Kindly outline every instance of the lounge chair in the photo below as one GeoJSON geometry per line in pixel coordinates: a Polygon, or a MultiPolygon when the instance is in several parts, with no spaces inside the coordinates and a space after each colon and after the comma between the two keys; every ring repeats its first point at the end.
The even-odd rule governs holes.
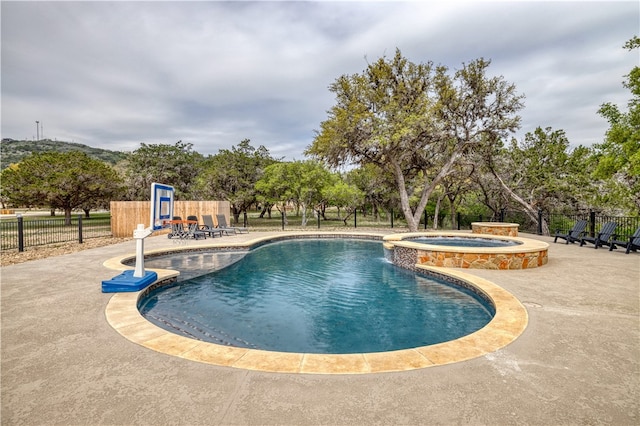
{"type": "Polygon", "coordinates": [[[213,221],[212,215],[203,215],[202,217],[204,224],[200,226],[200,230],[214,238],[218,234],[221,238],[224,231],[215,227],[213,221]]]}
{"type": "Polygon", "coordinates": [[[557,230],[555,236],[554,243],[556,243],[558,238],[561,238],[566,240],[565,244],[572,243],[580,241],[581,238],[585,232],[587,224],[587,220],[578,220],[573,227],[568,233],[564,234],[560,233],[560,229],[557,230]]]}
{"type": "Polygon", "coordinates": [[[232,227],[228,226],[226,220],[226,216],[223,214],[217,214],[216,217],[218,224],[218,228],[223,230],[228,231],[235,233],[248,233],[248,229],[244,227],[232,227]]]}
{"type": "Polygon", "coordinates": [[[580,239],[580,246],[582,246],[588,242],[594,244],[594,248],[596,249],[601,246],[605,245],[610,246],[611,242],[610,241],[614,233],[617,226],[617,222],[606,222],[602,227],[595,237],[585,236],[580,239]]]}
{"type": "Polygon", "coordinates": [[[167,235],[168,239],[175,238],[179,238],[181,239],[185,237],[186,231],[182,222],[181,223],[182,219],[180,216],[173,216],[173,222],[171,225],[171,231],[167,235]]]}
{"type": "Polygon", "coordinates": [[[609,251],[611,251],[615,248],[617,248],[616,245],[626,248],[626,254],[628,254],[633,250],[634,252],[640,248],[640,226],[634,233],[633,235],[628,238],[628,240],[621,240],[617,239],[615,234],[611,241],[609,251]]]}
{"type": "Polygon", "coordinates": [[[200,238],[206,239],[206,233],[199,229],[198,219],[196,215],[187,216],[187,221],[192,222],[187,224],[187,232],[185,238],[201,239],[200,238]]]}

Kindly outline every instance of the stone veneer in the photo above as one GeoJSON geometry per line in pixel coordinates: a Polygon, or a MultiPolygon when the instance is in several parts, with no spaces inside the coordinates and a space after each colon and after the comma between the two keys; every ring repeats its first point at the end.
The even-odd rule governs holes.
{"type": "Polygon", "coordinates": [[[473,222],[472,225],[472,233],[477,234],[504,236],[517,237],[518,233],[519,224],[515,223],[491,222],[473,222]]]}
{"type": "Polygon", "coordinates": [[[548,243],[524,238],[483,236],[483,238],[508,239],[518,241],[519,245],[504,247],[463,247],[439,246],[410,241],[404,239],[422,236],[453,236],[473,238],[478,236],[473,234],[420,233],[396,234],[384,237],[385,256],[397,265],[414,271],[419,265],[455,268],[509,270],[534,268],[547,264],[548,260],[548,243]]]}
{"type": "Polygon", "coordinates": [[[479,269],[498,269],[502,270],[535,268],[546,264],[548,260],[547,250],[542,250],[538,252],[520,253],[501,253],[497,254],[487,253],[467,253],[435,252],[427,250],[417,250],[417,263],[424,265],[446,267],[468,268],[479,269]]]}

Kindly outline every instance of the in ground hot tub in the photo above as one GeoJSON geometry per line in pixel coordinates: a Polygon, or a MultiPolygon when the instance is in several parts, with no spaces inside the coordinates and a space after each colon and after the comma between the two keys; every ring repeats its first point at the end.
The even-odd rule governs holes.
{"type": "Polygon", "coordinates": [[[538,267],[546,264],[548,260],[548,244],[544,242],[520,237],[498,236],[486,234],[480,235],[472,233],[415,233],[393,234],[384,237],[385,256],[395,264],[413,270],[419,265],[459,268],[484,269],[525,269],[538,267]],[[438,243],[438,239],[454,238],[460,241],[460,245],[438,243]],[[478,247],[477,241],[472,240],[495,240],[491,247],[486,245],[478,247]],[[465,238],[469,240],[469,244],[464,243],[465,238]]]}

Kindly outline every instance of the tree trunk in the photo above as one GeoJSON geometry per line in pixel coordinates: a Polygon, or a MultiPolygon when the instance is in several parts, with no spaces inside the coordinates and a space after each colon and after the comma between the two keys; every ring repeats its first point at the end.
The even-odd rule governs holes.
{"type": "Polygon", "coordinates": [[[238,206],[232,205],[232,214],[234,218],[234,224],[238,224],[241,211],[242,210],[237,207],[238,206]]]}
{"type": "MultiPolygon", "coordinates": [[[[510,188],[504,182],[497,174],[498,173],[492,172],[500,184],[507,193],[518,203],[523,207],[526,214],[534,223],[538,223],[538,217],[537,210],[517,194],[510,188]]],[[[550,235],[549,227],[544,218],[542,218],[541,226],[543,235],[550,235]]]]}
{"type": "Polygon", "coordinates": [[[459,151],[453,153],[446,163],[430,183],[425,182],[422,192],[420,200],[413,213],[409,204],[409,197],[407,191],[404,177],[400,165],[396,162],[392,160],[392,165],[394,169],[394,173],[400,196],[401,206],[402,210],[407,222],[410,232],[417,232],[421,216],[428,202],[430,196],[442,179],[450,173],[453,166],[458,160],[461,155],[459,151]]]}
{"type": "Polygon", "coordinates": [[[406,187],[405,180],[400,167],[396,162],[392,162],[396,182],[399,192],[401,204],[401,208],[403,212],[405,218],[410,232],[416,232],[418,228],[418,224],[410,207],[409,198],[406,187]]]}
{"type": "Polygon", "coordinates": [[[375,222],[379,222],[380,218],[380,212],[377,203],[373,202],[375,203],[372,203],[373,214],[373,218],[375,222]]]}
{"type": "Polygon", "coordinates": [[[263,207],[259,217],[263,219],[266,212],[268,218],[270,219],[272,218],[271,214],[272,210],[272,206],[270,204],[266,203],[265,204],[263,207]]]}
{"type": "Polygon", "coordinates": [[[439,215],[442,196],[439,196],[437,199],[434,214],[433,226],[434,230],[437,230],[439,226],[439,215]]]}
{"type": "Polygon", "coordinates": [[[71,219],[72,209],[70,208],[66,208],[64,209],[65,215],[65,225],[69,226],[70,224],[71,226],[71,219]]]}
{"type": "Polygon", "coordinates": [[[451,226],[453,230],[456,223],[456,216],[457,210],[455,202],[456,196],[452,196],[447,196],[450,204],[450,212],[451,226]]]}

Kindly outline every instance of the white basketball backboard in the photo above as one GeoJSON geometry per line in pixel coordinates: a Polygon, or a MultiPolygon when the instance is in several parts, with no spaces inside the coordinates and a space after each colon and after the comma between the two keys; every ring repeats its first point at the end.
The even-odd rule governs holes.
{"type": "Polygon", "coordinates": [[[152,183],[151,192],[151,205],[150,218],[151,228],[154,230],[159,230],[170,226],[169,221],[173,218],[174,204],[174,187],[157,183],[152,183]]]}

